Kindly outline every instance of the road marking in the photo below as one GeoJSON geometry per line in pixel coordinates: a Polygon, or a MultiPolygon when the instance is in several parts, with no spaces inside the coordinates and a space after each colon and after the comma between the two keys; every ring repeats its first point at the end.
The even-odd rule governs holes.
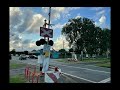
{"type": "Polygon", "coordinates": [[[99,67],[101,66],[89,65],[84,65],[87,66],[91,66],[95,67],[99,67]]]}
{"type": "MultiPolygon", "coordinates": [[[[90,69],[87,68],[77,67],[65,65],[58,64],[58,65],[70,67],[76,68],[85,69],[87,70],[100,72],[107,73],[111,73],[109,72],[103,71],[90,69]]],[[[55,62],[55,64],[56,64],[56,63],[55,62]]]]}
{"type": "Polygon", "coordinates": [[[60,73],[62,73],[73,77],[81,79],[89,82],[96,83],[97,83],[97,82],[90,80],[83,78],[70,74],[62,72],[60,73]]]}
{"type": "Polygon", "coordinates": [[[110,81],[110,78],[106,78],[108,79],[105,79],[97,83],[106,83],[110,81]]]}

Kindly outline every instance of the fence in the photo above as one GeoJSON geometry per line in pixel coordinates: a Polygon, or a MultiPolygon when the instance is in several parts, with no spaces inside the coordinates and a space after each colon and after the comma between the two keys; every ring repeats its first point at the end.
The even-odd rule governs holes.
{"type": "MultiPolygon", "coordinates": [[[[27,66],[25,69],[25,77],[30,83],[32,80],[32,83],[39,83],[40,77],[41,75],[42,77],[42,73],[39,71],[38,73],[35,65],[33,66],[27,66]],[[36,81],[35,82],[35,80],[36,80],[36,81]]],[[[44,74],[45,75],[44,80],[44,82],[49,83],[57,83],[57,79],[59,79],[61,74],[61,69],[57,67],[53,67],[49,66],[49,70],[52,69],[53,69],[53,71],[49,71],[44,74]]]]}

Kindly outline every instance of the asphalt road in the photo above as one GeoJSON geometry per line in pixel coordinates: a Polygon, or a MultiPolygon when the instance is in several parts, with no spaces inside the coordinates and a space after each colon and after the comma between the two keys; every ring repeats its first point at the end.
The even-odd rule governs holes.
{"type": "MultiPolygon", "coordinates": [[[[61,62],[57,62],[57,60],[55,59],[51,59],[50,64],[51,65],[52,65],[56,66],[60,68],[63,74],[64,75],[68,76],[72,78],[79,83],[110,83],[111,81],[110,74],[111,76],[110,68],[99,67],[91,64],[86,64],[82,63],[78,64],[66,64],[61,62]]],[[[12,57],[12,60],[16,60],[20,62],[34,65],[40,65],[37,63],[37,59],[32,59],[22,60],[22,61],[17,58],[19,57],[12,57]]]]}

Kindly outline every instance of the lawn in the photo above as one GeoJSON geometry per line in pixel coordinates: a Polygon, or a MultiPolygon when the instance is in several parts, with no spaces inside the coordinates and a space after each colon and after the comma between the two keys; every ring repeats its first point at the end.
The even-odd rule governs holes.
{"type": "Polygon", "coordinates": [[[105,62],[107,63],[96,64],[96,66],[98,66],[110,68],[111,66],[110,62],[105,62]]]}
{"type": "Polygon", "coordinates": [[[91,59],[87,58],[89,59],[84,59],[80,62],[110,62],[110,59],[104,58],[89,58],[91,59]]]}
{"type": "Polygon", "coordinates": [[[67,61],[67,59],[56,60],[59,62],[61,62],[71,64],[72,62],[72,64],[84,62],[82,63],[89,63],[96,62],[96,64],[94,65],[102,67],[106,67],[110,68],[111,67],[110,63],[110,59],[106,58],[86,58],[88,59],[84,59],[81,61],[75,62],[71,61],[73,62],[67,61]]]}
{"type": "Polygon", "coordinates": [[[23,74],[17,74],[19,75],[11,76],[10,79],[10,83],[26,83],[26,80],[23,74]]]}
{"type": "Polygon", "coordinates": [[[21,68],[26,66],[26,64],[22,64],[10,63],[10,69],[14,69],[21,68]]]}
{"type": "MultiPolygon", "coordinates": [[[[104,58],[92,58],[88,59],[83,59],[82,61],[78,60],[81,62],[110,62],[110,59],[104,58]]],[[[66,60],[68,59],[60,59],[62,60],[58,60],[56,61],[61,62],[70,63],[66,60]]]]}

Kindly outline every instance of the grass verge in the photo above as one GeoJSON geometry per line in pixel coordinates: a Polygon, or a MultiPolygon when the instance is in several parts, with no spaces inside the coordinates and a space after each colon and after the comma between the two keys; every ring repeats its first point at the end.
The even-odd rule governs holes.
{"type": "Polygon", "coordinates": [[[19,75],[11,76],[10,79],[10,83],[26,83],[26,80],[23,74],[17,74],[19,75]]]}
{"type": "Polygon", "coordinates": [[[104,58],[89,58],[91,59],[87,58],[89,59],[84,59],[80,62],[110,62],[110,59],[104,58]]]}
{"type": "Polygon", "coordinates": [[[96,66],[105,67],[110,68],[111,66],[110,62],[108,62],[106,63],[96,64],[96,66]]]}
{"type": "Polygon", "coordinates": [[[10,69],[14,69],[21,68],[26,66],[26,64],[22,64],[10,63],[10,69]]]}
{"type": "Polygon", "coordinates": [[[106,58],[92,58],[88,59],[84,59],[81,61],[76,62],[70,61],[72,62],[68,61],[67,60],[67,59],[56,60],[59,62],[60,62],[71,64],[71,63],[74,64],[84,62],[89,63],[96,62],[95,66],[96,65],[97,66],[110,68],[111,67],[110,63],[110,59],[106,58]]]}

